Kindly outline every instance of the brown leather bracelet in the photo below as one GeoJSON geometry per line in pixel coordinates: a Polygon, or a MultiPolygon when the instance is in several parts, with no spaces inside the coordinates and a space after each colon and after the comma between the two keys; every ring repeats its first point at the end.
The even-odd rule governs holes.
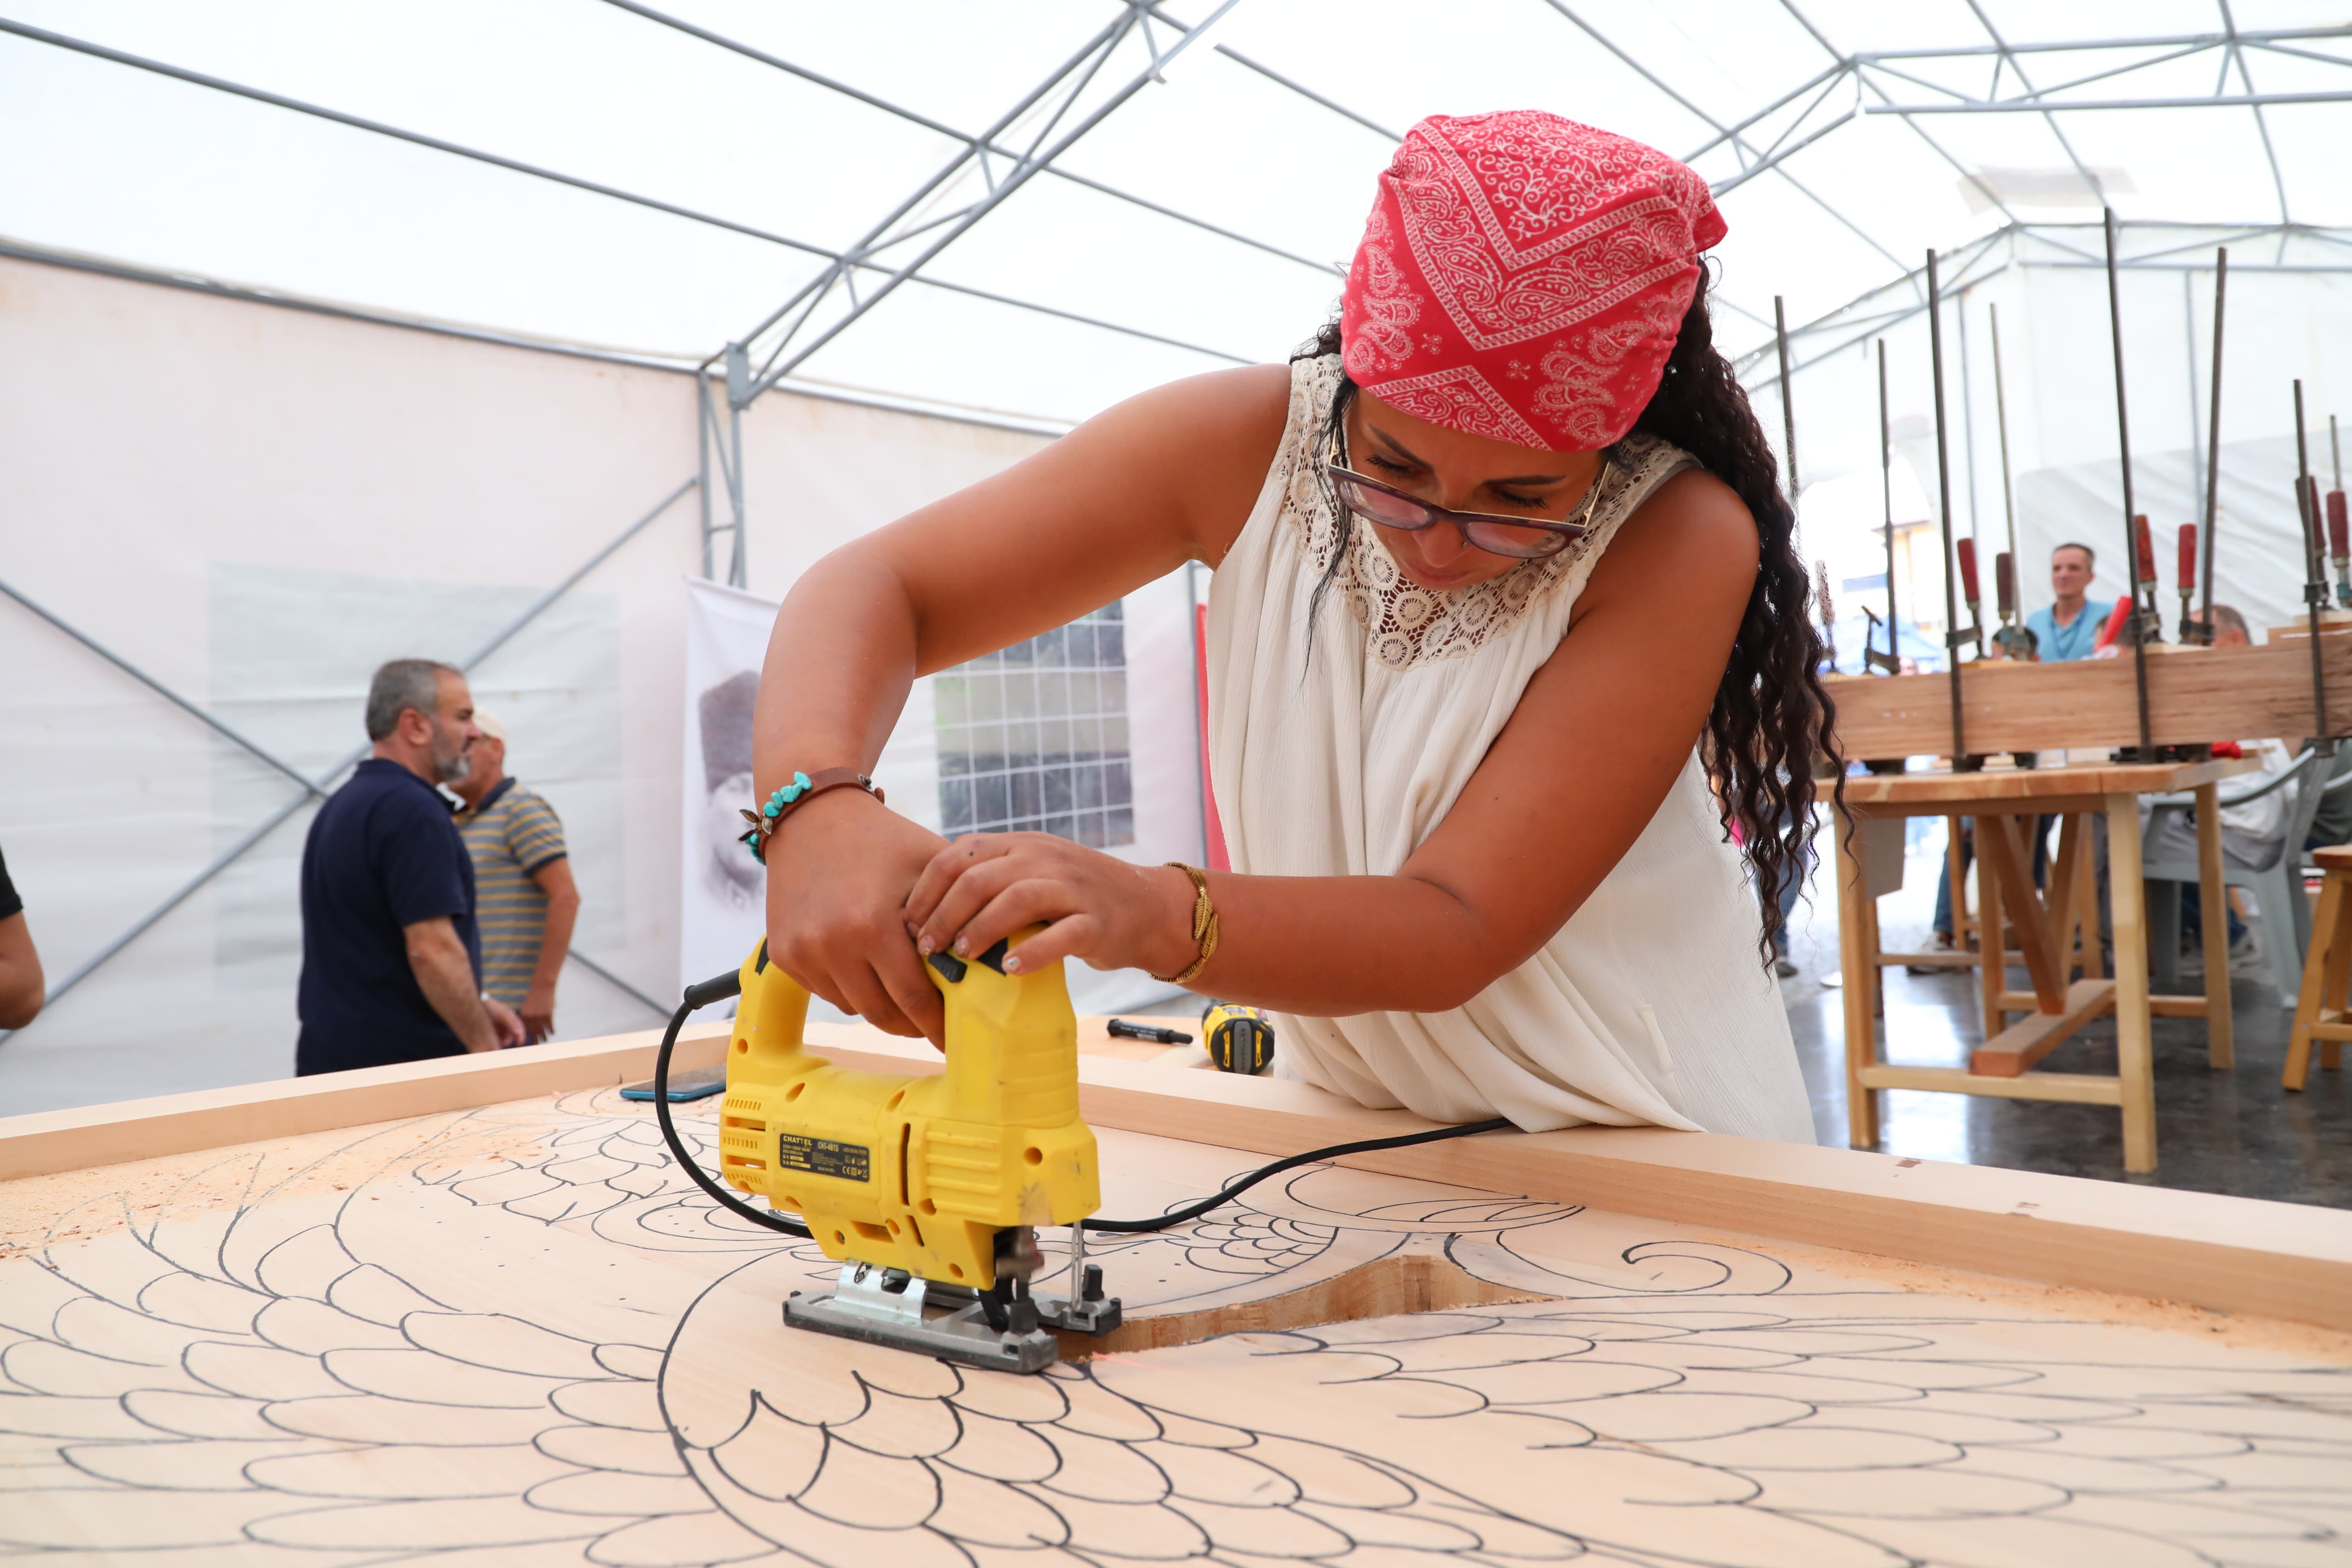
{"type": "Polygon", "coordinates": [[[878,804],[886,804],[884,793],[868,776],[853,768],[838,767],[821,770],[813,774],[795,772],[791,784],[773,792],[761,813],[744,809],[740,814],[751,826],[740,837],[759,862],[765,864],[764,846],[784,819],[815,796],[834,788],[856,786],[872,795],[878,804]]]}

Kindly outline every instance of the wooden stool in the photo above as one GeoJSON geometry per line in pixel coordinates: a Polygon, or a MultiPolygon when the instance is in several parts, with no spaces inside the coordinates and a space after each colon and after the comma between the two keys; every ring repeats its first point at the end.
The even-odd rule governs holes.
{"type": "Polygon", "coordinates": [[[2347,982],[2352,982],[2352,908],[2347,908],[2347,890],[2352,888],[2352,845],[2314,850],[2311,859],[2326,873],[2305,963],[2283,1080],[2285,1089],[2300,1091],[2305,1089],[2315,1039],[2320,1043],[2323,1068],[2333,1071],[2340,1068],[2342,1042],[2352,1037],[2352,1003],[2347,1003],[2347,982]]]}

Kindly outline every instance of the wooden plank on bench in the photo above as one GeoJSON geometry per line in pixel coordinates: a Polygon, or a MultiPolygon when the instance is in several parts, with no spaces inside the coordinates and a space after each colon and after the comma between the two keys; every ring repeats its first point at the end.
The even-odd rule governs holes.
{"type": "Polygon", "coordinates": [[[2014,1079],[2055,1049],[2091,1019],[2115,1008],[2116,982],[2111,979],[2075,980],[2067,989],[2063,1013],[2034,1013],[1997,1035],[1971,1053],[1969,1073],[1981,1077],[2014,1079]]]}

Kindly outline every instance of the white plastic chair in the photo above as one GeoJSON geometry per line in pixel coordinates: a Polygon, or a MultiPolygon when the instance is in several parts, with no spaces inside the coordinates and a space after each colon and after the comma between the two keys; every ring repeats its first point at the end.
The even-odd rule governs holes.
{"type": "MultiPolygon", "coordinates": [[[[2286,768],[2243,790],[2220,792],[2219,804],[2224,807],[2250,802],[2283,789],[2293,789],[2280,855],[2269,867],[2252,870],[2223,857],[2223,884],[2252,891],[2263,919],[2263,943],[2268,966],[2282,1006],[2294,1007],[2300,993],[2304,960],[2311,936],[2311,910],[2302,886],[2303,846],[2324,794],[2352,783],[2352,773],[2329,781],[2328,761],[2307,748],[2286,768]]],[[[2178,990],[2181,906],[2178,894],[2151,888],[2147,900],[2151,986],[2159,993],[2178,990]]],[[[2193,793],[2156,796],[2143,841],[2152,841],[2171,813],[2186,822],[2196,803],[2193,793]]],[[[2200,868],[2192,861],[2147,861],[2142,874],[2148,884],[2196,884],[2200,868]]],[[[2227,977],[2207,976],[2207,984],[2227,984],[2227,977]]]]}

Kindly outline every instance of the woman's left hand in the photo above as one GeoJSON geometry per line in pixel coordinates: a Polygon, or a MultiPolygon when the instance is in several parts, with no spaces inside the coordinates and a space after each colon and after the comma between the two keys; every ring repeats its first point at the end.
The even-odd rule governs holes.
{"type": "Polygon", "coordinates": [[[1198,952],[1190,934],[1194,891],[1189,877],[1175,868],[1142,868],[1051,835],[1037,833],[964,835],[938,853],[918,879],[904,905],[908,931],[924,956],[942,950],[970,959],[1025,927],[1044,921],[1047,927],[1006,959],[1006,973],[1030,971],[1065,957],[1079,957],[1099,970],[1135,966],[1154,973],[1177,973],[1190,965],[1198,952]]]}

